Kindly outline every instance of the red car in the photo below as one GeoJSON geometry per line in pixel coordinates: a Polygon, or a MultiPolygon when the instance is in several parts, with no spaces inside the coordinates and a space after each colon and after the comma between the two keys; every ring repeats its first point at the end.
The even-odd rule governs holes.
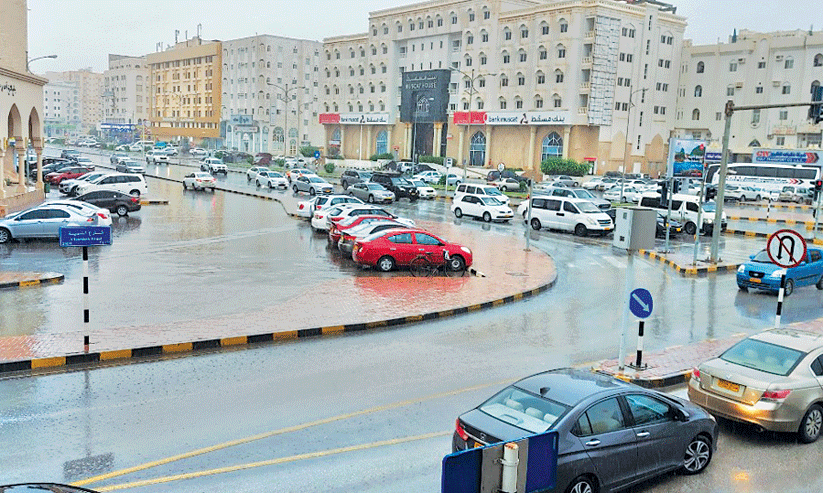
{"type": "Polygon", "coordinates": [[[373,266],[384,272],[390,271],[398,266],[408,266],[419,254],[426,254],[428,259],[433,263],[441,265],[445,262],[443,251],[448,252],[452,270],[462,270],[472,265],[473,258],[471,250],[467,247],[457,244],[448,242],[429,232],[408,228],[378,232],[355,242],[352,253],[352,259],[359,264],[373,266]]]}
{"type": "Polygon", "coordinates": [[[54,185],[59,185],[64,180],[77,178],[89,172],[94,171],[94,167],[77,166],[65,168],[57,172],[53,172],[46,175],[43,179],[54,185]]]}
{"type": "Polygon", "coordinates": [[[370,222],[391,220],[392,219],[385,216],[371,215],[366,215],[362,216],[355,216],[347,218],[339,222],[332,224],[329,230],[329,242],[336,245],[345,231],[346,230],[362,224],[366,224],[370,222]]]}

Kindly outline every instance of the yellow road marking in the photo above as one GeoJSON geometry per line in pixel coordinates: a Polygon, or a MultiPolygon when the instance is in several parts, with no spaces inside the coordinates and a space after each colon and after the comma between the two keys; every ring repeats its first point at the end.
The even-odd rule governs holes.
{"type": "Polygon", "coordinates": [[[260,467],[275,465],[302,460],[311,459],[350,452],[358,451],[439,437],[448,435],[453,432],[449,430],[401,438],[387,440],[303,454],[287,457],[206,470],[127,483],[96,488],[98,492],[104,492],[145,486],[195,478],[232,472],[260,467]]]}
{"type": "Polygon", "coordinates": [[[243,438],[222,443],[131,467],[92,477],[71,483],[75,486],[81,486],[171,463],[188,458],[279,435],[303,430],[308,428],[378,412],[389,410],[473,391],[493,386],[509,383],[514,379],[510,379],[431,395],[416,399],[412,399],[352,412],[279,429],[243,438]]]}
{"type": "Polygon", "coordinates": [[[31,360],[31,365],[32,369],[42,368],[46,368],[60,366],[64,366],[66,363],[66,357],[51,357],[47,358],[35,359],[31,360]]]}

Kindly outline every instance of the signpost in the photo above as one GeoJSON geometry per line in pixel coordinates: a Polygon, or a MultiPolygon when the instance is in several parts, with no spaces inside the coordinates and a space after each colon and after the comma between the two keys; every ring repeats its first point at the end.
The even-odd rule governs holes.
{"type": "Polygon", "coordinates": [[[83,269],[83,296],[84,318],[84,348],[87,352],[89,348],[89,324],[90,320],[89,309],[88,250],[89,246],[111,245],[112,241],[111,236],[111,226],[68,226],[59,228],[59,242],[61,247],[82,247],[83,269]]]}
{"type": "Polygon", "coordinates": [[[642,369],[642,358],[644,327],[644,319],[649,317],[653,310],[653,299],[651,293],[647,290],[643,288],[637,288],[631,292],[629,302],[629,307],[632,314],[639,318],[638,341],[637,346],[636,361],[634,366],[637,370],[642,369]]]}
{"type": "Polygon", "coordinates": [[[775,320],[775,328],[779,328],[782,312],[782,307],[786,282],[786,269],[796,267],[801,263],[806,256],[807,252],[807,247],[805,239],[798,232],[788,229],[783,229],[775,232],[768,238],[766,251],[771,261],[775,264],[783,268],[781,275],[781,279],[775,320]]]}

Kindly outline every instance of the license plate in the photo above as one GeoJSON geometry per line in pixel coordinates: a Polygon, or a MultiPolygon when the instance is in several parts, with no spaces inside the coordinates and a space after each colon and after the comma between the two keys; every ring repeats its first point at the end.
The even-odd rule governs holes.
{"type": "Polygon", "coordinates": [[[740,389],[740,385],[721,379],[717,379],[717,386],[726,390],[737,393],[740,389]]]}
{"type": "Polygon", "coordinates": [[[474,446],[472,447],[476,448],[480,448],[484,447],[484,444],[475,441],[474,446]]]}
{"type": "Polygon", "coordinates": [[[755,278],[749,278],[749,281],[753,283],[761,283],[762,281],[761,279],[755,278]]]}

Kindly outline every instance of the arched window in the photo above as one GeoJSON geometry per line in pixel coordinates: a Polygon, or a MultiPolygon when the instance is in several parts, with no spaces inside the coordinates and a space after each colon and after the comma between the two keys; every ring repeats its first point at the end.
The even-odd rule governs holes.
{"type": "Polygon", "coordinates": [[[694,97],[702,97],[702,86],[698,85],[697,85],[694,90],[694,97]]]}
{"type": "Polygon", "coordinates": [[[379,107],[380,111],[385,111],[385,103],[381,100],[379,103],[379,107]]]}
{"type": "Polygon", "coordinates": [[[480,99],[479,96],[476,100],[476,108],[479,110],[483,110],[484,108],[484,102],[481,97],[480,99]]]}
{"type": "Polygon", "coordinates": [[[542,45],[538,48],[539,60],[547,60],[548,58],[548,54],[547,50],[544,45],[543,47],[542,45]]]}
{"type": "Polygon", "coordinates": [[[560,44],[556,47],[557,58],[565,58],[566,54],[566,50],[564,45],[560,44]]]}
{"type": "Polygon", "coordinates": [[[504,50],[502,53],[502,62],[503,64],[507,64],[510,63],[510,56],[508,52],[509,51],[504,50]]]}
{"type": "Polygon", "coordinates": [[[694,109],[692,113],[692,120],[696,120],[695,121],[700,119],[700,113],[699,109],[694,109]]]}
{"type": "Polygon", "coordinates": [[[559,95],[555,93],[552,97],[553,101],[553,106],[554,108],[558,108],[562,107],[562,99],[559,95]]]}
{"type": "Polygon", "coordinates": [[[498,101],[499,101],[499,107],[502,111],[503,110],[507,108],[507,102],[505,98],[501,97],[500,97],[498,101]]]}
{"type": "Polygon", "coordinates": [[[335,128],[332,133],[332,137],[331,140],[338,142],[341,140],[341,132],[340,128],[335,128]]]}
{"type": "Polygon", "coordinates": [[[272,140],[274,143],[274,147],[273,145],[275,151],[284,152],[285,148],[284,147],[284,133],[282,127],[276,127],[273,133],[272,140]]]}
{"type": "Polygon", "coordinates": [[[561,70],[557,69],[555,72],[555,75],[556,83],[563,83],[564,79],[564,74],[561,70]]]}
{"type": "Polygon", "coordinates": [[[376,145],[376,154],[386,154],[388,151],[388,135],[386,130],[382,130],[377,134],[376,145]]]}
{"type": "Polygon", "coordinates": [[[515,103],[515,109],[519,109],[518,110],[523,108],[523,102],[521,97],[520,96],[516,96],[514,101],[515,103]]]}
{"type": "Polygon", "coordinates": [[[542,140],[541,162],[552,157],[561,157],[563,153],[563,141],[560,135],[555,132],[551,132],[542,140]]]}
{"type": "Polygon", "coordinates": [[[539,84],[545,84],[546,80],[545,74],[541,71],[538,71],[536,75],[536,83],[539,84]]]}
{"type": "Polygon", "coordinates": [[[538,109],[544,108],[543,107],[543,99],[540,95],[536,95],[534,99],[534,107],[538,109]]]}
{"type": "Polygon", "coordinates": [[[469,156],[471,166],[483,166],[485,162],[486,139],[484,133],[478,130],[470,139],[469,156]]]}
{"type": "Polygon", "coordinates": [[[705,66],[704,62],[701,61],[697,63],[696,69],[696,73],[704,73],[705,66]]]}
{"type": "Polygon", "coordinates": [[[527,60],[527,54],[525,50],[524,49],[520,49],[518,52],[518,58],[519,62],[526,62],[527,60]]]}
{"type": "Polygon", "coordinates": [[[505,27],[503,30],[503,36],[504,40],[511,40],[512,38],[511,28],[505,27]]]}
{"type": "Polygon", "coordinates": [[[544,36],[549,34],[549,25],[546,21],[542,21],[540,25],[540,34],[544,36]]]}
{"type": "Polygon", "coordinates": [[[823,54],[816,54],[813,61],[813,66],[815,67],[819,67],[823,66],[823,54]]]}
{"type": "Polygon", "coordinates": [[[561,33],[565,33],[568,32],[568,21],[562,18],[559,21],[559,29],[561,33]]]}
{"type": "Polygon", "coordinates": [[[817,89],[820,85],[819,81],[816,80],[812,82],[811,87],[812,101],[816,101],[819,100],[816,96],[817,89]]]}

